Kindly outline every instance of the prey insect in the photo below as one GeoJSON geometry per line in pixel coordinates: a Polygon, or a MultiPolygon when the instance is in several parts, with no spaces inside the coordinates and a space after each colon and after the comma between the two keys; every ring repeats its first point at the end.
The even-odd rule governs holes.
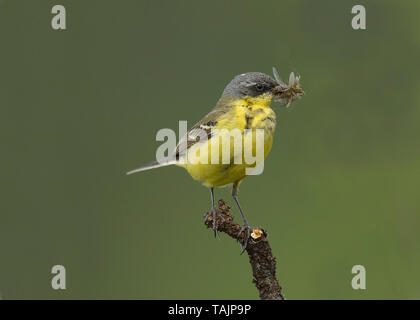
{"type": "Polygon", "coordinates": [[[276,68],[273,66],[273,74],[275,79],[279,85],[279,89],[275,93],[275,100],[283,102],[286,107],[290,107],[291,103],[300,98],[305,94],[301,87],[299,81],[301,76],[295,76],[293,72],[290,73],[289,80],[288,84],[284,83],[281,79],[276,68]]]}

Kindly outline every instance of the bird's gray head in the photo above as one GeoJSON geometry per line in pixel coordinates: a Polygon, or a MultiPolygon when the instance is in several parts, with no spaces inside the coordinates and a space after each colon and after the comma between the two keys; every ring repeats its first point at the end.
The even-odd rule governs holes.
{"type": "Polygon", "coordinates": [[[236,76],[225,88],[223,92],[222,96],[228,96],[237,97],[241,98],[247,96],[252,97],[256,97],[262,94],[267,93],[271,93],[275,87],[279,85],[279,83],[269,76],[263,73],[257,72],[249,72],[236,76]]]}

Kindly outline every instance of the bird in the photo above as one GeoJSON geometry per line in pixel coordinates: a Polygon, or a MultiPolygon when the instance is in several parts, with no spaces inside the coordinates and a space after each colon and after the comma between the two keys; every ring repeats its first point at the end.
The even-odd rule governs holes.
{"type": "Polygon", "coordinates": [[[241,253],[243,253],[247,245],[251,229],[240,204],[238,195],[239,187],[247,175],[247,169],[255,168],[257,164],[246,162],[244,153],[247,148],[256,154],[258,142],[264,143],[261,151],[264,160],[272,148],[277,116],[271,106],[273,100],[281,102],[284,106],[288,107],[297,99],[301,98],[304,93],[300,84],[300,77],[290,73],[288,85],[282,81],[276,68],[272,67],[274,78],[264,73],[258,72],[250,72],[237,75],[227,84],[214,108],[190,129],[180,140],[172,155],[162,162],[158,160],[128,172],[128,175],[139,172],[170,165],[182,166],[189,173],[191,177],[210,189],[211,197],[211,210],[205,215],[213,214],[213,229],[216,237],[217,233],[216,219],[217,209],[215,205],[214,188],[228,185],[232,185],[232,196],[242,218],[243,224],[238,234],[238,239],[241,232],[246,231],[245,239],[241,245],[241,253]],[[262,130],[263,136],[256,135],[256,130],[262,130]],[[196,161],[198,155],[203,155],[199,160],[210,160],[208,161],[196,161]],[[236,135],[231,135],[232,131],[236,131],[236,135]],[[242,141],[234,139],[238,136],[242,141]],[[240,144],[243,148],[236,148],[240,144]]]}

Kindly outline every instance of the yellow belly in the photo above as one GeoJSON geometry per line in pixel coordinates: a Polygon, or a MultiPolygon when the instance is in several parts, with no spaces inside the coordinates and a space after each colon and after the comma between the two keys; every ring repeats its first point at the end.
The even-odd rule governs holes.
{"type": "Polygon", "coordinates": [[[249,163],[249,153],[252,149],[252,156],[256,154],[257,146],[264,147],[258,151],[263,152],[263,158],[265,159],[272,147],[275,124],[275,113],[269,106],[270,101],[259,103],[250,104],[248,101],[240,99],[236,105],[217,122],[215,129],[219,130],[219,134],[214,136],[204,143],[198,143],[192,146],[188,151],[186,164],[178,164],[185,168],[190,175],[196,180],[200,181],[205,185],[211,187],[222,186],[241,181],[247,175],[246,168],[250,168],[255,167],[255,163],[249,163]],[[263,136],[258,136],[255,129],[263,129],[263,136]],[[248,157],[247,157],[244,150],[248,150],[248,157]]]}

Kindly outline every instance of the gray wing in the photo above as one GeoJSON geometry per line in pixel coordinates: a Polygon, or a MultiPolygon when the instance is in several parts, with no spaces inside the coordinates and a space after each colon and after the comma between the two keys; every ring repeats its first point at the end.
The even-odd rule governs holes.
{"type": "Polygon", "coordinates": [[[175,157],[177,160],[183,156],[184,156],[188,149],[192,146],[201,141],[204,142],[208,141],[211,137],[212,133],[212,129],[217,125],[217,119],[219,119],[221,115],[225,114],[227,112],[227,108],[220,108],[216,107],[201,120],[190,129],[180,140],[175,150],[175,157]],[[207,137],[207,139],[202,139],[202,137],[207,137]]]}

